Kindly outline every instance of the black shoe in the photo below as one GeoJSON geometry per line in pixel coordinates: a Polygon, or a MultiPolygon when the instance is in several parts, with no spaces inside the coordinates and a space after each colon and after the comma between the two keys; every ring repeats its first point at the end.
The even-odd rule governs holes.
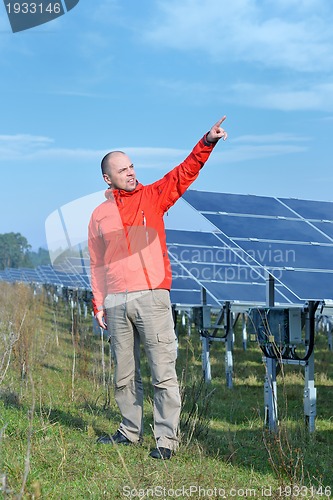
{"type": "Polygon", "coordinates": [[[172,455],[172,451],[170,449],[162,447],[160,447],[152,450],[150,454],[150,457],[157,459],[161,459],[166,460],[170,459],[172,455]]]}
{"type": "Polygon", "coordinates": [[[107,435],[99,437],[96,442],[98,444],[117,444],[128,445],[132,443],[129,439],[124,436],[118,429],[117,432],[112,436],[107,435]]]}

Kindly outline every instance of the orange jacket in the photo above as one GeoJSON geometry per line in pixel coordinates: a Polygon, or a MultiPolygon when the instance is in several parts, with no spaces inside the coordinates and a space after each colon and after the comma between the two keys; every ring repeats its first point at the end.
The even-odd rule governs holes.
{"type": "Polygon", "coordinates": [[[186,159],[162,178],[152,184],[145,186],[138,183],[134,191],[128,192],[123,190],[109,189],[105,193],[107,200],[97,207],[93,212],[90,220],[88,242],[89,246],[94,312],[103,309],[105,297],[110,293],[121,293],[141,290],[161,288],[170,290],[172,278],[170,262],[168,257],[163,216],[168,209],[183,195],[186,190],[197,177],[201,168],[207,160],[215,144],[207,141],[206,134],[198,143],[186,159]]]}

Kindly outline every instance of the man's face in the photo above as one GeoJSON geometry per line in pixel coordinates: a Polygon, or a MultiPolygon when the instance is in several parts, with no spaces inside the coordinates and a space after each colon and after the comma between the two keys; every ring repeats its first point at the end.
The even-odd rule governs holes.
{"type": "Polygon", "coordinates": [[[136,187],[137,182],[134,167],[129,157],[122,153],[115,152],[109,159],[108,164],[108,173],[103,176],[105,181],[109,184],[111,188],[116,189],[121,189],[127,191],[133,191],[136,187]]]}

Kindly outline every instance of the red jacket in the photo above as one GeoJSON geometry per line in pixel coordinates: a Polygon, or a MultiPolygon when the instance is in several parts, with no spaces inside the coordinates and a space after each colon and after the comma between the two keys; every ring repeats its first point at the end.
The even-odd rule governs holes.
{"type": "Polygon", "coordinates": [[[168,173],[161,179],[147,186],[138,183],[134,191],[128,192],[123,190],[109,189],[105,193],[107,200],[97,207],[93,212],[90,220],[88,241],[90,257],[91,273],[91,283],[94,300],[94,307],[95,311],[103,309],[105,297],[110,293],[117,293],[160,288],[170,290],[172,278],[170,262],[168,257],[163,216],[168,209],[178,200],[197,177],[201,168],[207,160],[215,144],[209,143],[205,135],[194,148],[190,154],[183,162],[168,173]]]}

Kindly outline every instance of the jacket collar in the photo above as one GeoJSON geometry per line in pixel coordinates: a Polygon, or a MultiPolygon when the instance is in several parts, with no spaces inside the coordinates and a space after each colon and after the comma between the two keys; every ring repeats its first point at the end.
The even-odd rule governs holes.
{"type": "Polygon", "coordinates": [[[127,191],[120,189],[114,189],[110,188],[105,191],[105,197],[108,199],[114,199],[132,196],[133,195],[138,192],[142,190],[143,186],[142,184],[137,181],[137,185],[133,191],[127,191]]]}

